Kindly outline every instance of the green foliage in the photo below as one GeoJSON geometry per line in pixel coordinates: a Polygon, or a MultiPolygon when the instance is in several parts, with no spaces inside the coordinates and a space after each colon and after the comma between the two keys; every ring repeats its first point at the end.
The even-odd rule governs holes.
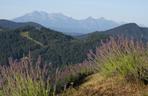
{"type": "Polygon", "coordinates": [[[97,45],[98,46],[99,46],[102,39],[104,40],[106,38],[102,35],[99,35],[99,34],[95,37],[89,37],[89,39],[77,39],[70,36],[65,35],[59,32],[54,31],[43,27],[39,28],[28,26],[20,28],[19,28],[15,30],[4,31],[0,32],[0,45],[1,43],[0,50],[0,63],[4,65],[4,64],[8,64],[8,57],[11,57],[15,59],[19,59],[27,55],[29,51],[30,51],[33,58],[37,58],[38,55],[41,55],[44,60],[48,63],[52,63],[55,66],[61,66],[67,64],[74,64],[79,63],[86,59],[87,57],[86,55],[90,49],[95,49],[97,45]]]}
{"type": "Polygon", "coordinates": [[[48,90],[44,89],[45,88],[44,81],[42,80],[35,81],[31,79],[33,78],[29,77],[25,77],[25,78],[19,74],[15,73],[13,74],[15,75],[14,78],[10,77],[7,78],[8,82],[7,80],[5,87],[4,85],[5,88],[3,88],[4,93],[3,96],[8,96],[5,94],[11,94],[11,96],[48,96],[48,90]]]}
{"type": "Polygon", "coordinates": [[[148,47],[143,44],[144,43],[133,41],[135,40],[129,40],[124,38],[120,38],[116,39],[112,38],[111,39],[108,43],[103,44],[101,47],[96,50],[96,54],[91,55],[95,58],[94,62],[98,64],[98,69],[102,75],[106,76],[110,76],[119,75],[125,78],[131,78],[135,80],[139,80],[148,81],[148,73],[147,75],[148,69],[148,61],[147,63],[148,55],[148,47]]]}
{"type": "Polygon", "coordinates": [[[43,67],[40,67],[40,57],[39,59],[35,65],[33,65],[31,59],[25,57],[18,63],[14,61],[11,61],[10,66],[1,66],[0,72],[1,74],[1,81],[2,79],[1,86],[2,96],[9,96],[11,93],[11,96],[50,96],[48,95],[53,96],[53,94],[54,96],[53,91],[51,91],[51,87],[50,82],[48,70],[49,70],[48,66],[44,65],[43,67]]]}
{"type": "Polygon", "coordinates": [[[34,62],[33,64],[32,59],[29,55],[28,57],[23,57],[20,61],[12,60],[12,58],[9,59],[9,66],[0,66],[0,79],[1,77],[0,87],[2,96],[9,96],[7,95],[11,94],[11,96],[54,96],[58,93],[70,87],[78,86],[83,80],[86,76],[93,73],[94,71],[94,66],[90,64],[86,61],[83,63],[78,64],[74,65],[65,66],[62,68],[57,68],[55,71],[51,65],[49,65],[45,64],[41,59],[41,57],[40,56],[35,64],[34,62]]]}
{"type": "Polygon", "coordinates": [[[58,86],[57,90],[61,88],[61,87],[65,87],[65,88],[77,86],[82,83],[86,76],[87,77],[89,75],[94,73],[95,72],[94,69],[95,66],[86,61],[84,62],[79,64],[64,66],[64,67],[59,69],[56,73],[56,85],[58,86]]]}

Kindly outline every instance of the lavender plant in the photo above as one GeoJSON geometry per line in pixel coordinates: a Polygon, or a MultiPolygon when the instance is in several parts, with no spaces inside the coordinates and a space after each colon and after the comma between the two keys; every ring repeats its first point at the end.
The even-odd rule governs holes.
{"type": "Polygon", "coordinates": [[[48,96],[53,93],[50,90],[50,78],[48,72],[48,67],[50,66],[44,65],[42,66],[41,60],[40,56],[37,61],[34,65],[33,65],[32,61],[30,57],[25,57],[18,61],[16,60],[13,61],[12,58],[10,61],[9,59],[10,65],[8,66],[1,66],[0,69],[0,76],[2,81],[1,84],[2,96],[48,96]]]}
{"type": "Polygon", "coordinates": [[[97,68],[100,73],[105,76],[110,76],[119,75],[125,78],[131,78],[135,80],[141,80],[148,81],[148,46],[143,43],[139,41],[135,41],[131,39],[124,38],[119,37],[117,38],[110,38],[110,40],[106,43],[102,43],[102,46],[98,48],[97,48],[95,53],[91,52],[90,52],[89,56],[91,63],[97,64],[98,67],[97,68]]]}

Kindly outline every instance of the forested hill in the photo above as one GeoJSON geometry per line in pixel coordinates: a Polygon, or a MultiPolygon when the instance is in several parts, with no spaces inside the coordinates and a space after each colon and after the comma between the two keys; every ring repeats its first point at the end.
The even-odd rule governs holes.
{"type": "Polygon", "coordinates": [[[84,35],[78,37],[81,38],[88,38],[93,36],[93,38],[95,38],[99,36],[101,35],[99,34],[102,34],[114,37],[115,36],[120,36],[130,38],[137,40],[141,40],[145,42],[147,42],[148,40],[148,28],[141,27],[134,23],[127,23],[129,24],[125,24],[120,26],[106,31],[96,32],[91,33],[84,35]]]}
{"type": "Polygon", "coordinates": [[[1,43],[0,50],[0,63],[3,64],[8,64],[8,57],[12,57],[15,59],[19,59],[27,55],[29,51],[33,57],[33,58],[37,58],[40,54],[41,55],[45,62],[54,64],[56,66],[68,64],[74,64],[79,63],[85,60],[89,51],[89,50],[94,49],[98,46],[99,46],[101,41],[106,39],[110,36],[122,36],[131,37],[135,39],[142,40],[145,42],[148,41],[148,28],[139,27],[137,24],[133,23],[123,25],[106,31],[90,33],[89,34],[76,37],[69,36],[62,33],[44,27],[38,24],[34,23],[18,23],[6,20],[0,20],[0,45],[1,43]]]}
{"type": "Polygon", "coordinates": [[[9,30],[1,30],[0,33],[0,45],[1,43],[0,50],[0,60],[1,64],[7,64],[8,60],[8,57],[12,57],[15,59],[19,59],[28,54],[29,50],[34,58],[37,58],[37,56],[41,55],[45,62],[46,61],[47,63],[51,63],[57,66],[60,64],[60,65],[65,64],[73,64],[81,62],[86,58],[86,55],[90,49],[94,49],[96,46],[100,44],[100,40],[107,38],[104,36],[100,36],[100,37],[93,40],[88,40],[77,39],[75,38],[53,30],[48,29],[42,26],[33,26],[29,24],[24,26],[24,25],[17,28],[17,27],[10,28],[11,24],[14,26],[13,22],[10,21],[11,23],[1,26],[0,27],[5,28],[3,29],[8,29],[9,26],[9,30]]]}

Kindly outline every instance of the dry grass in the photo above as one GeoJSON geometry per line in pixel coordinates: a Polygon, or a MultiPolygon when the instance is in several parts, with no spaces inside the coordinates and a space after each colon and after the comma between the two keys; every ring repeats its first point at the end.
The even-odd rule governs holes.
{"type": "Polygon", "coordinates": [[[144,85],[141,83],[137,83],[133,82],[133,83],[125,81],[124,82],[124,78],[116,76],[111,78],[107,78],[103,77],[99,74],[95,74],[91,76],[90,76],[86,79],[87,81],[78,88],[72,88],[63,93],[61,96],[147,96],[148,94],[148,86],[144,85]],[[99,75],[99,79],[98,77],[99,75]]]}

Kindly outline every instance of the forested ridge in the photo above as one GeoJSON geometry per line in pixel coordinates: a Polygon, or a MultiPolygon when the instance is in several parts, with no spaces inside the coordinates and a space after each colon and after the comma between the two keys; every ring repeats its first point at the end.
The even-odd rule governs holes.
{"type": "Polygon", "coordinates": [[[88,53],[90,49],[95,49],[100,43],[103,39],[107,38],[107,36],[103,35],[101,35],[97,37],[92,39],[91,37],[86,39],[77,38],[70,36],[64,34],[59,32],[48,29],[44,27],[37,27],[29,25],[21,27],[15,29],[3,30],[0,33],[0,45],[1,43],[0,50],[0,60],[1,64],[7,64],[9,56],[15,59],[19,59],[26,55],[30,52],[33,57],[33,58],[37,58],[37,56],[41,55],[44,60],[48,63],[51,63],[55,65],[55,66],[59,65],[68,64],[74,64],[82,62],[87,57],[87,53],[88,53]]]}

